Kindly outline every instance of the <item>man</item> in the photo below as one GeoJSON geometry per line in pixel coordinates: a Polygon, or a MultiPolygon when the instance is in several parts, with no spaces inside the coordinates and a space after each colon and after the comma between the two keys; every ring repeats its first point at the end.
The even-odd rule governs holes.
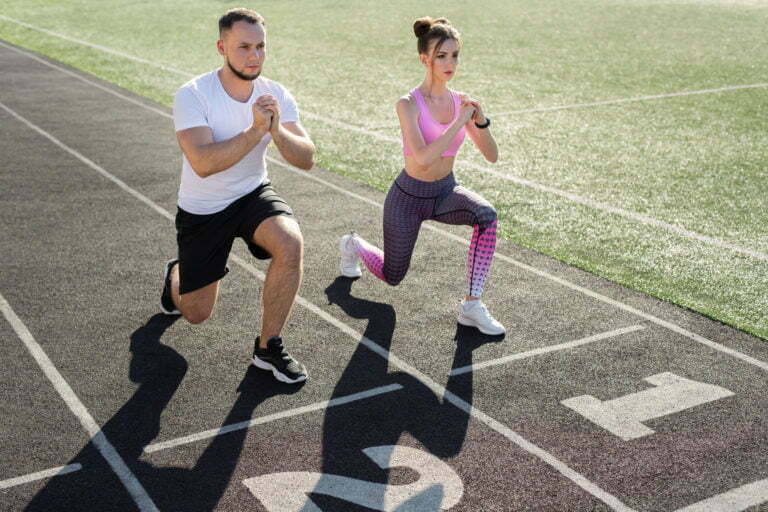
{"type": "Polygon", "coordinates": [[[290,207],[277,195],[267,178],[265,151],[270,139],[290,164],[307,170],[312,169],[315,147],[300,124],[295,100],[283,86],[260,76],[266,55],[266,33],[264,19],[257,13],[244,9],[232,9],[219,19],[218,51],[224,58],[223,67],[192,79],[176,93],[173,107],[176,135],[184,156],[176,221],[179,258],[166,263],[161,308],[165,314],[180,314],[191,323],[198,324],[209,318],[216,303],[220,280],[228,271],[226,263],[234,238],[243,238],[254,256],[261,259],[272,258],[263,287],[261,306],[261,331],[254,344],[253,365],[271,371],[278,380],[293,384],[307,379],[306,368],[286,353],[280,334],[290,312],[302,278],[303,239],[290,207]]]}

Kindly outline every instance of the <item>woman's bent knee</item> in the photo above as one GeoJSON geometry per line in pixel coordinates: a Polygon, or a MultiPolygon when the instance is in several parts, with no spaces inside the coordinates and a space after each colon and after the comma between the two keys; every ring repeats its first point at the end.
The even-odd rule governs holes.
{"type": "Polygon", "coordinates": [[[392,286],[396,286],[400,284],[404,278],[406,276],[404,275],[389,276],[385,274],[385,281],[388,285],[392,286]]]}
{"type": "Polygon", "coordinates": [[[491,206],[483,206],[477,213],[477,220],[479,225],[483,227],[487,227],[497,221],[497,213],[495,209],[491,206]]]}

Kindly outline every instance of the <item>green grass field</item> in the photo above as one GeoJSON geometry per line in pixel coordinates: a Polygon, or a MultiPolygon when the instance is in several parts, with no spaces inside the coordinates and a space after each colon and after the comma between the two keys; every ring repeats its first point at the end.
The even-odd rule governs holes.
{"type": "Polygon", "coordinates": [[[221,65],[215,46],[217,17],[229,7],[246,5],[264,14],[268,25],[268,59],[265,74],[289,87],[305,113],[303,122],[318,146],[318,164],[384,191],[402,164],[394,102],[423,78],[410,25],[420,15],[447,15],[465,36],[462,63],[452,87],[480,98],[492,120],[502,156],[496,165],[485,164],[469,143],[460,152],[457,173],[464,183],[487,197],[499,208],[501,236],[616,282],[691,309],[768,340],[768,86],[623,103],[517,114],[513,111],[768,82],[768,48],[765,44],[768,1],[553,1],[537,3],[503,0],[471,4],[425,2],[305,1],[242,3],[191,0],[185,2],[6,0],[0,8],[0,39],[52,57],[167,105],[188,74],[200,74],[221,65]],[[503,178],[520,178],[658,221],[650,224],[503,178]],[[162,69],[21,25],[18,21],[174,69],[162,69]],[[659,226],[660,222],[752,252],[747,254],[659,226]],[[502,176],[493,176],[465,163],[491,168],[502,176]],[[340,128],[334,120],[360,129],[340,128]]]}

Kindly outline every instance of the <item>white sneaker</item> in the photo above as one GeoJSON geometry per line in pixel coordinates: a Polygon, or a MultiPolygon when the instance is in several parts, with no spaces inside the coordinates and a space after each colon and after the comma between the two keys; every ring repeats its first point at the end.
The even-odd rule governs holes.
{"type": "Polygon", "coordinates": [[[356,250],[353,244],[353,239],[356,235],[354,233],[350,233],[341,237],[340,242],[340,265],[341,275],[345,277],[352,278],[361,277],[362,273],[359,258],[356,250]]]}
{"type": "Polygon", "coordinates": [[[475,327],[482,333],[488,335],[500,335],[506,332],[505,327],[494,318],[480,299],[468,301],[462,300],[459,307],[458,323],[466,326],[475,327]]]}

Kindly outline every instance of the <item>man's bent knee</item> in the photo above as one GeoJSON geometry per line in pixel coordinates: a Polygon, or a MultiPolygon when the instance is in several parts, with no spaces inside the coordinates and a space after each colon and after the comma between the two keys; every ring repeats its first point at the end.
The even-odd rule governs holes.
{"type": "Polygon", "coordinates": [[[212,313],[212,310],[194,310],[190,311],[186,311],[182,312],[183,316],[189,323],[194,324],[200,324],[209,319],[212,313]]]}
{"type": "Polygon", "coordinates": [[[186,320],[192,324],[199,324],[207,320],[211,316],[215,306],[218,294],[219,282],[217,281],[197,290],[184,294],[180,295],[180,300],[179,309],[186,320]]]}
{"type": "Polygon", "coordinates": [[[273,259],[278,260],[282,263],[294,266],[300,266],[303,258],[303,238],[300,232],[285,233],[281,238],[279,243],[272,252],[273,259]]]}
{"type": "Polygon", "coordinates": [[[292,263],[300,266],[303,255],[303,238],[297,222],[292,217],[280,215],[266,219],[257,229],[253,237],[253,242],[262,247],[271,254],[273,259],[282,263],[292,263]]]}

